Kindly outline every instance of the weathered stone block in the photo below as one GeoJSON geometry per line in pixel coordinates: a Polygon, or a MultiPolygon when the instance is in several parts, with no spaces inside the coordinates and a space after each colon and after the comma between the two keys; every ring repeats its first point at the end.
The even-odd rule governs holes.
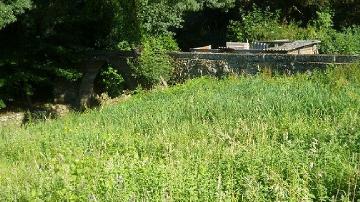
{"type": "Polygon", "coordinates": [[[296,55],[296,62],[308,62],[313,63],[313,62],[330,63],[334,63],[335,61],[335,56],[333,55],[296,55]]]}
{"type": "Polygon", "coordinates": [[[297,56],[293,55],[279,54],[265,54],[264,57],[265,62],[268,63],[290,63],[295,61],[295,57],[297,56]]]}
{"type": "Polygon", "coordinates": [[[338,63],[349,63],[360,62],[360,56],[350,55],[339,55],[335,57],[335,62],[338,63]]]}

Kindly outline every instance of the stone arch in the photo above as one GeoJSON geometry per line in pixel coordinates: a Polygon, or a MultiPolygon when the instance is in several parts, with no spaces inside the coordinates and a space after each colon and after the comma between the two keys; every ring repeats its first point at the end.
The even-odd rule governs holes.
{"type": "Polygon", "coordinates": [[[85,61],[82,68],[83,76],[80,83],[79,90],[79,108],[82,110],[92,107],[93,103],[96,101],[95,86],[95,80],[101,69],[106,64],[110,65],[117,70],[121,74],[125,81],[125,88],[132,90],[137,87],[137,82],[133,72],[132,68],[129,64],[129,60],[138,58],[139,54],[134,51],[126,51],[106,52],[106,51],[95,54],[85,61]]]}
{"type": "Polygon", "coordinates": [[[95,99],[95,92],[94,90],[95,80],[100,71],[101,67],[107,63],[107,61],[103,60],[96,60],[92,61],[88,61],[85,66],[86,70],[83,74],[83,76],[80,83],[79,90],[79,107],[81,110],[85,110],[86,108],[90,108],[95,99]]]}

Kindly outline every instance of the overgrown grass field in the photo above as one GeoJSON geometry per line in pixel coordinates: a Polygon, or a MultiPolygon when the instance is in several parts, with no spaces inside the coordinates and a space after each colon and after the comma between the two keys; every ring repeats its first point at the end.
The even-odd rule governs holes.
{"type": "Polygon", "coordinates": [[[52,201],[72,200],[77,201],[238,201],[328,201],[332,200],[353,201],[360,199],[360,66],[356,66],[333,68],[326,71],[290,76],[271,76],[265,73],[258,76],[220,79],[204,78],[193,80],[166,90],[159,89],[138,94],[126,102],[81,114],[73,114],[63,119],[29,125],[23,128],[0,128],[0,201],[35,201],[39,200],[52,201]]]}

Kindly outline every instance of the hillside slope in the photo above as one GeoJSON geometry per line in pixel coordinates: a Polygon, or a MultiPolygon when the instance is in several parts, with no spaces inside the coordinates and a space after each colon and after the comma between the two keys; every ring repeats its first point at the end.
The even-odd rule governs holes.
{"type": "Polygon", "coordinates": [[[157,90],[137,95],[126,102],[81,114],[74,114],[64,119],[31,125],[24,128],[0,128],[0,201],[39,199],[53,201],[62,199],[104,201],[154,200],[158,201],[171,200],[177,201],[182,200],[204,201],[225,200],[266,201],[270,200],[287,201],[327,200],[334,199],[352,200],[360,198],[360,69],[354,66],[343,69],[339,68],[311,75],[283,76],[272,77],[265,74],[254,77],[231,78],[220,80],[205,78],[190,81],[185,84],[165,90],[157,90]]]}

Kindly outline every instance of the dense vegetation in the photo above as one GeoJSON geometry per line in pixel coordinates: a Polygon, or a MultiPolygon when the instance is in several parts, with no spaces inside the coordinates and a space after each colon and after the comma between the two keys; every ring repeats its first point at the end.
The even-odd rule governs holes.
{"type": "Polygon", "coordinates": [[[50,100],[53,86],[53,81],[60,77],[74,81],[82,76],[77,71],[77,67],[83,55],[94,50],[125,50],[136,48],[145,49],[144,57],[134,65],[134,72],[142,85],[147,86],[158,83],[161,77],[166,78],[171,69],[170,61],[166,54],[166,50],[175,50],[178,46],[183,49],[200,45],[223,45],[226,40],[257,40],[279,38],[315,38],[324,40],[323,53],[359,53],[359,3],[355,0],[326,0],[316,1],[310,0],[274,1],[252,0],[105,0],[82,0],[78,1],[64,0],[45,1],[35,0],[2,0],[0,4],[0,101],[0,108],[6,104],[27,103],[30,107],[32,102],[50,100]]]}
{"type": "Polygon", "coordinates": [[[24,128],[0,127],[0,201],[35,201],[39,200],[58,201],[64,200],[125,201],[133,200],[166,201],[179,201],[183,200],[204,201],[228,200],[238,201],[354,201],[360,198],[360,132],[360,70],[359,65],[345,68],[336,68],[323,72],[290,76],[273,76],[265,72],[260,75],[251,77],[229,78],[220,80],[205,78],[189,81],[184,84],[166,90],[156,89],[151,92],[143,92],[120,104],[106,107],[80,115],[75,113],[63,119],[45,123],[31,124],[24,128]]]}
{"type": "Polygon", "coordinates": [[[232,40],[244,41],[248,40],[252,41],[261,40],[288,39],[298,40],[301,39],[316,39],[321,40],[320,53],[347,54],[360,54],[360,27],[356,27],[356,26],[344,28],[340,31],[334,29],[333,22],[333,13],[326,11],[316,13],[316,18],[308,22],[308,23],[305,27],[300,25],[299,22],[295,22],[285,23],[281,22],[280,10],[273,12],[268,9],[262,10],[255,6],[250,12],[244,12],[240,21],[231,21],[229,27],[229,35],[232,40]]]}
{"type": "MultiPolygon", "coordinates": [[[[74,113],[62,119],[29,124],[22,127],[0,126],[0,201],[59,201],[63,200],[120,201],[148,200],[153,201],[179,201],[183,200],[204,201],[339,201],[354,201],[360,199],[360,64],[346,67],[333,67],[325,71],[286,76],[264,72],[258,75],[217,79],[207,78],[192,80],[169,89],[157,88],[149,92],[139,88],[131,99],[115,106],[107,106],[81,114],[74,113]]],[[[13,105],[31,108],[34,102],[51,101],[54,80],[63,79],[76,82],[83,77],[78,67],[86,55],[97,50],[133,50],[142,52],[138,59],[129,61],[133,75],[141,87],[149,89],[170,78],[174,65],[167,53],[170,51],[211,44],[221,46],[228,40],[249,41],[275,39],[318,39],[322,41],[321,53],[360,54],[360,3],[356,0],[173,0],[55,0],[51,1],[31,0],[1,0],[0,5],[0,109],[13,105]]],[[[102,68],[96,81],[101,86],[98,90],[115,97],[123,93],[125,79],[112,66],[102,68]]]]}

